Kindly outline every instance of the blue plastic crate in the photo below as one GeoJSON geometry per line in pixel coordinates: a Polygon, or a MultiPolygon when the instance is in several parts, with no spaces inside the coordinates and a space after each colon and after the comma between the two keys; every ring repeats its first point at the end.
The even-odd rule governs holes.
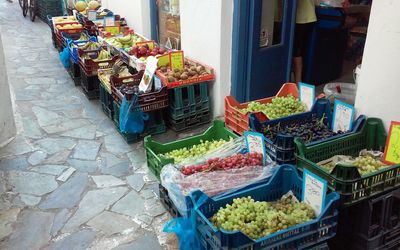
{"type": "Polygon", "coordinates": [[[85,44],[90,41],[97,42],[97,38],[93,36],[90,36],[89,40],[82,40],[76,41],[72,40],[68,40],[68,46],[70,53],[70,58],[71,56],[75,64],[78,64],[79,62],[78,47],[84,45],[85,44]],[[77,47],[71,47],[72,44],[76,45],[77,47]]]}
{"type": "MultiPolygon", "coordinates": [[[[297,114],[282,118],[271,120],[261,123],[255,114],[250,114],[249,119],[250,130],[257,132],[262,133],[264,127],[273,126],[277,124],[281,124],[284,125],[295,121],[312,119],[310,118],[314,115],[319,118],[326,117],[325,122],[328,126],[331,126],[332,116],[331,106],[329,100],[325,99],[319,99],[314,105],[311,111],[303,113],[297,114]]],[[[271,157],[271,159],[279,164],[293,164],[295,161],[295,149],[294,136],[288,135],[278,134],[274,141],[265,136],[265,145],[267,150],[267,154],[271,157]]],[[[308,145],[314,145],[354,133],[360,130],[366,118],[365,116],[361,116],[353,122],[352,130],[345,133],[309,143],[308,145]]]]}
{"type": "Polygon", "coordinates": [[[204,247],[208,249],[286,249],[303,249],[310,248],[335,236],[338,218],[337,206],[339,205],[339,195],[335,192],[330,193],[326,197],[324,209],[317,218],[302,224],[283,230],[274,233],[256,240],[250,238],[238,230],[233,232],[226,231],[222,229],[218,230],[209,220],[219,209],[227,204],[231,204],[235,198],[250,196],[258,201],[275,201],[291,190],[298,199],[301,200],[302,190],[302,179],[299,175],[295,167],[290,165],[282,165],[266,184],[260,185],[220,198],[211,198],[200,191],[196,191],[192,193],[192,197],[196,200],[205,198],[203,203],[198,205],[198,208],[194,210],[196,221],[196,230],[204,247]]]}

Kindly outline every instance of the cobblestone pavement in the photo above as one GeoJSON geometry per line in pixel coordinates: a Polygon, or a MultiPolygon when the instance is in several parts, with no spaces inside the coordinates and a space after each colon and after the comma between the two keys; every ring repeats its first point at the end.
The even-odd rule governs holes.
{"type": "MultiPolygon", "coordinates": [[[[6,146],[0,149],[0,249],[177,249],[176,237],[162,232],[163,225],[171,218],[160,203],[158,197],[158,184],[155,179],[148,171],[142,143],[128,145],[117,132],[112,121],[103,114],[98,100],[88,101],[80,89],[76,87],[59,61],[57,51],[52,47],[49,27],[38,19],[34,24],[27,18],[23,18],[18,2],[10,3],[4,0],[0,0],[0,30],[4,51],[10,86],[14,101],[14,108],[18,132],[16,138],[6,146]]],[[[162,140],[177,138],[175,134],[169,133],[158,138],[162,140]]],[[[4,67],[4,63],[0,61],[0,67],[4,67]]],[[[188,136],[180,133],[179,137],[188,136]]]]}

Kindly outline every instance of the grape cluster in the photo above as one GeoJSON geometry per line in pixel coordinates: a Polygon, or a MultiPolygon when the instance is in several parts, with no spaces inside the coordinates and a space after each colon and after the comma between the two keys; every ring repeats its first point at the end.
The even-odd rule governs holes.
{"type": "Polygon", "coordinates": [[[269,119],[274,119],[288,116],[294,114],[304,112],[306,111],[306,106],[291,94],[285,97],[274,97],[270,103],[264,104],[257,102],[250,102],[247,107],[241,110],[242,113],[253,112],[261,112],[265,114],[269,119]]]}
{"type": "Polygon", "coordinates": [[[224,158],[215,158],[207,160],[207,162],[203,164],[193,165],[186,166],[182,167],[180,171],[185,175],[189,175],[200,172],[211,171],[231,169],[246,167],[251,166],[263,166],[263,155],[259,153],[247,153],[245,154],[237,154],[224,158]]]}
{"type": "Polygon", "coordinates": [[[328,138],[334,136],[338,134],[343,134],[343,131],[332,132],[330,126],[326,124],[325,120],[326,118],[324,114],[322,118],[317,118],[314,114],[311,119],[307,120],[299,120],[293,121],[289,123],[284,124],[278,123],[273,125],[263,126],[262,131],[265,136],[273,141],[275,140],[278,134],[286,135],[290,135],[294,137],[300,137],[305,143],[309,143],[315,141],[328,138]]]}
{"type": "Polygon", "coordinates": [[[358,169],[360,174],[363,175],[371,173],[376,171],[382,168],[387,167],[381,160],[373,158],[373,157],[369,155],[364,155],[366,156],[360,156],[355,159],[355,163],[354,164],[358,169]]]}
{"type": "Polygon", "coordinates": [[[226,143],[228,142],[220,138],[220,140],[211,140],[213,141],[204,140],[206,141],[200,140],[200,144],[194,145],[190,148],[185,147],[180,149],[173,150],[167,153],[160,155],[166,158],[173,158],[175,163],[179,163],[189,158],[192,158],[204,155],[210,151],[219,148],[226,143]]]}
{"type": "Polygon", "coordinates": [[[233,199],[233,204],[227,204],[225,208],[221,207],[216,214],[213,215],[210,220],[218,229],[222,228],[227,231],[234,231],[239,230],[253,239],[257,239],[273,233],[305,222],[315,218],[315,214],[312,208],[307,204],[294,201],[291,196],[283,198],[276,202],[264,202],[256,201],[249,196],[247,197],[233,199]]]}

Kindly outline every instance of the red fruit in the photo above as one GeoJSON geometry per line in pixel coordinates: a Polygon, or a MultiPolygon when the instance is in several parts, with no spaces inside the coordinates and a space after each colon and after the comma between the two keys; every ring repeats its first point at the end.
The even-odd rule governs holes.
{"type": "Polygon", "coordinates": [[[150,51],[153,52],[154,52],[158,54],[159,50],[158,48],[155,48],[150,51]]]}
{"type": "Polygon", "coordinates": [[[147,53],[147,48],[143,46],[139,48],[139,53],[142,55],[146,55],[147,53]]]}
{"type": "Polygon", "coordinates": [[[135,46],[132,47],[131,50],[132,51],[136,53],[138,52],[139,48],[139,47],[135,45],[135,46]]]}
{"type": "Polygon", "coordinates": [[[145,44],[141,47],[145,47],[148,51],[149,48],[149,45],[147,44],[145,44]]]}
{"type": "Polygon", "coordinates": [[[159,53],[155,52],[152,52],[154,51],[150,52],[149,56],[155,56],[159,53]]]}
{"type": "Polygon", "coordinates": [[[163,49],[160,48],[158,52],[160,54],[164,54],[166,51],[167,50],[163,49]]]}

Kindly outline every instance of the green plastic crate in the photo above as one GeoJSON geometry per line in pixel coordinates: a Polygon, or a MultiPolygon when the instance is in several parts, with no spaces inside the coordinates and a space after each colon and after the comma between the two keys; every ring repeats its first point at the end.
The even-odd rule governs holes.
{"type": "Polygon", "coordinates": [[[163,144],[158,142],[154,141],[152,137],[150,136],[145,137],[144,141],[145,151],[146,149],[147,163],[149,168],[156,177],[160,180],[160,173],[163,166],[170,163],[174,163],[174,160],[170,158],[165,158],[159,155],[169,152],[173,150],[182,148],[186,147],[188,148],[192,146],[200,143],[200,140],[217,140],[221,139],[228,140],[231,138],[237,138],[238,136],[230,130],[226,128],[224,122],[217,119],[210,128],[209,128],[202,134],[180,140],[175,141],[163,144]]]}
{"type": "Polygon", "coordinates": [[[359,152],[364,149],[384,151],[387,134],[381,119],[375,118],[368,118],[360,131],[353,134],[312,146],[305,146],[303,142],[298,138],[294,139],[297,147],[296,155],[297,165],[300,170],[305,168],[314,173],[327,180],[329,187],[340,194],[342,203],[345,206],[351,205],[400,186],[400,163],[366,175],[361,176],[358,170],[355,166],[345,166],[338,164],[331,173],[317,164],[319,162],[330,158],[336,155],[343,155],[358,156],[359,152]]]}

